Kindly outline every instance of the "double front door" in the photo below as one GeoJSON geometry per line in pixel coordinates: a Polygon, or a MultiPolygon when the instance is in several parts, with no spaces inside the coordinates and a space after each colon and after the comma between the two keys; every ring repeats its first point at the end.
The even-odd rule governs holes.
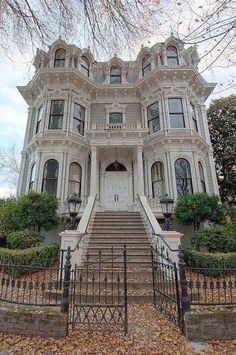
{"type": "Polygon", "coordinates": [[[105,209],[108,210],[117,211],[121,211],[128,210],[128,176],[126,171],[110,172],[106,171],[105,174],[105,209]]]}

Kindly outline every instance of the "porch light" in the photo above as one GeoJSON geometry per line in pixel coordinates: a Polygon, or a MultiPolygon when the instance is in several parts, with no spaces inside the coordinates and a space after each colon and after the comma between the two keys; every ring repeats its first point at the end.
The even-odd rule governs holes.
{"type": "Polygon", "coordinates": [[[67,198],[68,207],[71,220],[71,224],[70,229],[72,230],[76,229],[76,225],[75,221],[76,217],[78,214],[81,204],[82,201],[79,195],[74,194],[67,198]]]}
{"type": "Polygon", "coordinates": [[[160,199],[160,203],[163,215],[165,219],[165,223],[164,228],[166,231],[170,231],[174,229],[173,228],[171,222],[171,217],[173,213],[173,211],[174,199],[173,199],[166,194],[160,199]]]}

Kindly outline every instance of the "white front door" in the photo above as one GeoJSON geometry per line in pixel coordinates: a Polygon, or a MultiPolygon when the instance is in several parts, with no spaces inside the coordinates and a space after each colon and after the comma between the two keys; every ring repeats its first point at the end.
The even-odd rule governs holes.
{"type": "Polygon", "coordinates": [[[127,172],[105,172],[105,209],[107,210],[118,211],[128,210],[128,177],[127,172]]]}

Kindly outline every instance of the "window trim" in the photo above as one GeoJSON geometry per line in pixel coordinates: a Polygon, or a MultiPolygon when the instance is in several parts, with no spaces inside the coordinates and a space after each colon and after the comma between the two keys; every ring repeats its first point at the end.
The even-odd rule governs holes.
{"type": "Polygon", "coordinates": [[[152,69],[151,62],[151,56],[148,52],[142,59],[142,75],[143,77],[148,74],[147,73],[147,72],[145,74],[145,70],[148,68],[151,68],[147,70],[149,73],[152,69]],[[148,64],[144,65],[144,60],[147,56],[150,60],[150,62],[148,64]]]}
{"type": "Polygon", "coordinates": [[[55,192],[52,194],[55,196],[57,196],[58,181],[59,169],[59,164],[57,160],[53,158],[52,159],[48,159],[44,164],[43,173],[42,186],[41,191],[44,192],[50,193],[47,191],[45,191],[45,181],[56,181],[56,185],[55,192]],[[46,166],[47,163],[51,161],[55,161],[57,164],[57,176],[54,178],[45,178],[46,166]]]}
{"type": "Polygon", "coordinates": [[[191,165],[189,161],[185,158],[177,158],[174,163],[175,179],[176,186],[177,196],[182,196],[188,194],[190,195],[194,193],[193,186],[192,176],[191,165]],[[179,177],[178,179],[176,172],[176,165],[177,161],[179,161],[182,160],[186,162],[189,169],[190,176],[184,177],[179,177]],[[187,188],[189,185],[191,190],[190,193],[185,193],[179,194],[178,191],[178,183],[176,183],[180,180],[187,182],[187,188]],[[188,183],[189,181],[190,185],[188,183]]]}
{"type": "Polygon", "coordinates": [[[83,72],[81,73],[88,77],[90,76],[90,62],[88,58],[84,55],[81,57],[81,63],[80,63],[82,68],[86,71],[87,74],[85,75],[83,72]],[[86,66],[83,64],[82,63],[83,58],[87,59],[84,61],[87,62],[87,66],[86,66]]]}
{"type": "Polygon", "coordinates": [[[160,113],[160,105],[159,100],[154,102],[151,105],[147,106],[147,122],[150,133],[150,134],[158,132],[161,130],[161,126],[160,113]],[[148,109],[152,106],[156,104],[158,104],[158,116],[154,117],[150,119],[148,117],[148,109]],[[159,119],[159,123],[160,129],[156,131],[151,130],[153,131],[151,131],[150,127],[150,123],[154,120],[158,118],[159,119]]]}
{"type": "Polygon", "coordinates": [[[55,51],[54,58],[54,68],[60,68],[65,67],[65,66],[66,50],[63,48],[59,48],[55,51]],[[61,59],[60,57],[60,59],[56,58],[56,55],[58,51],[59,51],[62,50],[64,51],[64,58],[61,59]],[[57,67],[56,63],[63,63],[63,64],[61,67],[60,65],[58,66],[57,67]]]}
{"type": "Polygon", "coordinates": [[[186,128],[185,118],[184,116],[183,103],[183,99],[180,97],[169,97],[168,100],[168,108],[170,124],[170,128],[179,129],[186,128]],[[177,99],[181,101],[182,113],[178,112],[170,112],[170,109],[169,100],[173,100],[171,99],[177,99]],[[182,115],[183,123],[183,127],[172,127],[171,124],[171,116],[174,115],[182,115]]]}
{"type": "Polygon", "coordinates": [[[167,47],[166,50],[167,66],[174,66],[168,63],[168,59],[177,59],[177,64],[175,65],[179,66],[180,65],[179,62],[179,57],[177,48],[173,45],[171,45],[167,47]],[[176,55],[175,56],[171,55],[168,55],[168,48],[174,48],[176,53],[176,55]]]}
{"type": "Polygon", "coordinates": [[[110,83],[111,85],[115,85],[118,84],[116,85],[122,84],[122,68],[118,65],[116,66],[112,66],[110,69],[110,83]],[[113,83],[111,82],[111,78],[119,78],[120,80],[120,82],[118,83],[113,83]],[[112,69],[120,69],[120,74],[112,74],[112,69]]]}
{"type": "Polygon", "coordinates": [[[48,129],[53,130],[59,130],[63,129],[63,122],[64,116],[65,104],[65,100],[58,99],[55,99],[51,100],[50,106],[50,110],[49,119],[48,129]],[[52,110],[53,102],[55,102],[56,101],[62,101],[63,103],[63,113],[61,114],[52,114],[52,110]],[[60,118],[61,116],[62,120],[62,123],[60,128],[54,128],[50,127],[51,125],[51,119],[52,115],[54,117],[58,117],[60,118]]]}

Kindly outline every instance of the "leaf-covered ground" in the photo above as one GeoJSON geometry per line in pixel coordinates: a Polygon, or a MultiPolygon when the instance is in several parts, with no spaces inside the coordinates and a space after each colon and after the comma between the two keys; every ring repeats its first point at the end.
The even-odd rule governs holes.
{"type": "Polygon", "coordinates": [[[174,354],[185,354],[189,355],[194,354],[236,354],[236,341],[213,341],[207,344],[205,350],[201,353],[190,349],[185,338],[178,329],[163,316],[159,314],[151,305],[129,305],[129,331],[127,335],[120,333],[96,332],[76,330],[71,332],[66,338],[59,339],[6,335],[0,333],[0,351],[4,354],[52,354],[74,354],[72,355],[86,354],[97,355],[104,354],[115,355],[121,354],[140,355],[159,354],[163,355],[174,354]]]}

